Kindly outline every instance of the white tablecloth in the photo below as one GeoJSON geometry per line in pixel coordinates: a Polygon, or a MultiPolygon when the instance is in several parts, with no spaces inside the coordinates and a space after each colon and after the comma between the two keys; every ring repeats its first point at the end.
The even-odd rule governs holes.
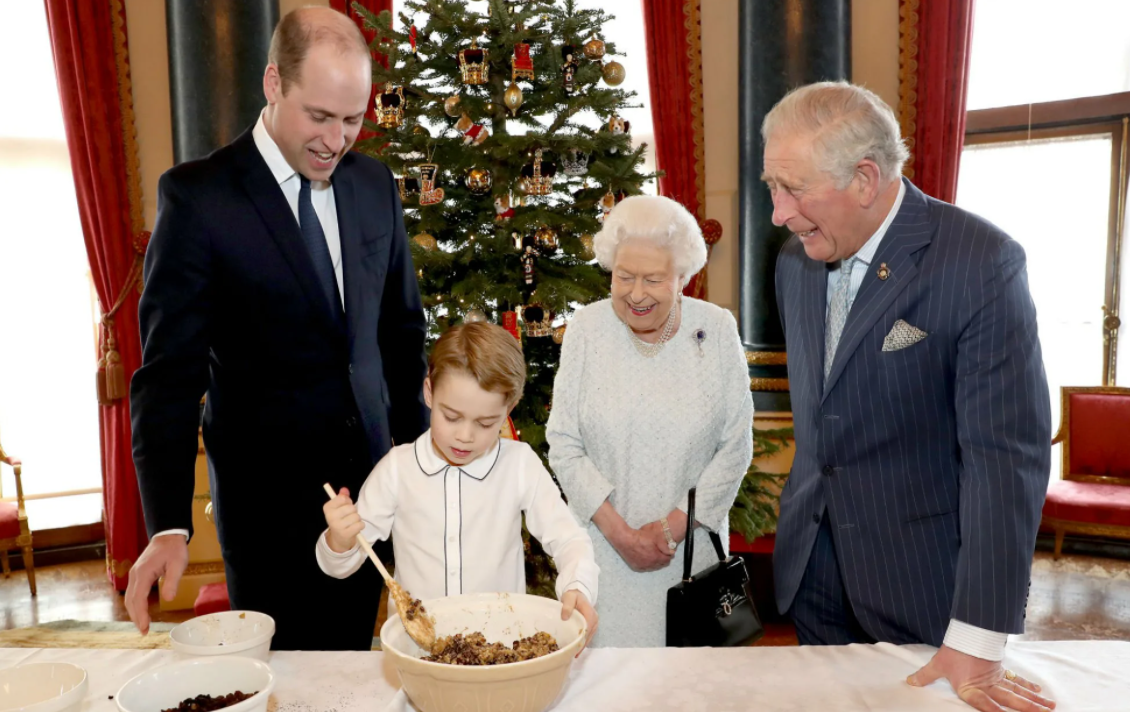
{"type": "MultiPolygon", "coordinates": [[[[604,710],[669,710],[713,712],[832,710],[839,712],[969,710],[942,681],[922,690],[907,686],[903,679],[928,660],[934,649],[924,646],[876,646],[703,649],[588,650],[577,660],[555,712],[598,712],[604,710]]],[[[268,712],[377,712],[404,707],[396,674],[380,653],[276,652],[269,661],[279,679],[268,712]]],[[[1130,710],[1130,642],[1089,641],[1085,642],[1010,642],[1005,665],[1040,684],[1058,703],[1059,712],[1113,712],[1130,710]]],[[[1,649],[0,668],[33,661],[67,661],[85,667],[90,677],[89,695],[81,712],[117,712],[111,696],[135,674],[179,659],[169,651],[35,649],[1,649]]]]}

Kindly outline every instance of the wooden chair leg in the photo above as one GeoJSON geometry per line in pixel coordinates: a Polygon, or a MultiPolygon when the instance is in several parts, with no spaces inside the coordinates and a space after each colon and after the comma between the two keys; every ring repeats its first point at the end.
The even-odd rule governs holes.
{"type": "Polygon", "coordinates": [[[31,595],[34,598],[37,594],[33,556],[33,551],[31,546],[27,546],[23,548],[23,562],[28,578],[31,595]]]}
{"type": "Polygon", "coordinates": [[[10,567],[9,562],[8,553],[5,549],[5,551],[0,552],[0,565],[5,578],[10,578],[10,567]]]}
{"type": "Polygon", "coordinates": [[[1065,535],[1065,530],[1061,528],[1057,528],[1055,531],[1055,543],[1054,547],[1053,560],[1059,560],[1062,551],[1062,547],[1065,535]]]}

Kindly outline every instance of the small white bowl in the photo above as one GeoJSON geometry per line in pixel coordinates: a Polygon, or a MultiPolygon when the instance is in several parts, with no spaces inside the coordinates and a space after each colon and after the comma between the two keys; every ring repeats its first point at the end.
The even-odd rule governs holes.
{"type": "Polygon", "coordinates": [[[193,618],[173,628],[169,635],[173,650],[184,655],[197,656],[237,655],[266,661],[275,629],[275,622],[269,615],[253,611],[226,611],[193,618]]]}
{"type": "Polygon", "coordinates": [[[88,677],[84,668],[68,663],[29,663],[0,671],[0,712],[63,712],[77,709],[85,697],[88,686],[88,677]]]}
{"type": "Polygon", "coordinates": [[[142,673],[124,684],[114,698],[120,712],[154,712],[177,707],[183,700],[202,695],[220,696],[239,691],[246,693],[256,692],[252,697],[225,708],[223,712],[265,712],[269,696],[275,686],[275,678],[269,665],[261,661],[237,656],[190,658],[142,673]]]}

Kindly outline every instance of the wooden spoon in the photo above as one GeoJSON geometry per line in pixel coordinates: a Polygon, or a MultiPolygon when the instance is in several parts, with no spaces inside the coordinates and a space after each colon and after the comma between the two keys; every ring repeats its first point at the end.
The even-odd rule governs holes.
{"type": "MultiPolygon", "coordinates": [[[[389,594],[395,605],[404,628],[411,638],[430,655],[436,639],[434,620],[426,611],[422,604],[414,600],[406,590],[391,576],[362,533],[357,533],[356,540],[362,549],[380,572],[388,588],[389,594]]],[[[326,482],[324,489],[331,499],[337,496],[332,487],[326,482]]]]}

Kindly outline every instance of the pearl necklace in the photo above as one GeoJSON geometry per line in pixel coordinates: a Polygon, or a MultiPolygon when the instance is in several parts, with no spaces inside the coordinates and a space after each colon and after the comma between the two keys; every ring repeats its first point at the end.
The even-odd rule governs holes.
{"type": "Polygon", "coordinates": [[[639,353],[646,358],[651,358],[657,355],[664,346],[670,340],[676,321],[676,305],[673,305],[660,338],[654,343],[648,343],[639,338],[633,330],[625,323],[631,336],[634,345],[639,353]]]}

